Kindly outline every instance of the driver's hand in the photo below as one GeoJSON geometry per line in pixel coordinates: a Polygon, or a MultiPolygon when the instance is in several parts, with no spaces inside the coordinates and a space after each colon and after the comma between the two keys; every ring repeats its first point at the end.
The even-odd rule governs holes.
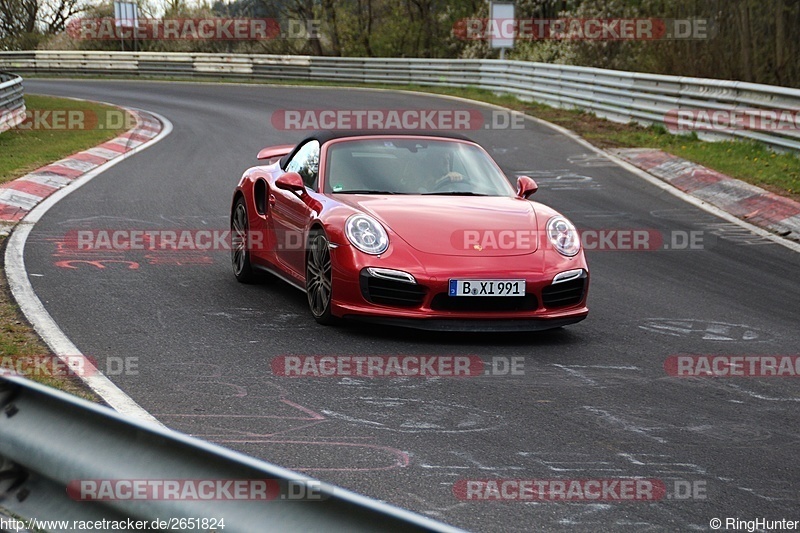
{"type": "Polygon", "coordinates": [[[439,186],[445,183],[451,183],[464,181],[464,176],[457,172],[449,172],[441,178],[436,181],[435,186],[439,186]]]}

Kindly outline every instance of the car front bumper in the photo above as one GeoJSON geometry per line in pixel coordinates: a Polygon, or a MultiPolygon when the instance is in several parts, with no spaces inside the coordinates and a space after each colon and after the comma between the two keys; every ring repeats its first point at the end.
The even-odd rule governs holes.
{"type": "Polygon", "coordinates": [[[478,258],[445,256],[419,253],[386,255],[382,257],[364,255],[348,245],[332,248],[333,270],[333,315],[343,318],[426,330],[451,331],[540,331],[576,323],[586,318],[588,311],[586,304],[589,282],[589,274],[583,253],[569,259],[554,252],[539,251],[528,255],[478,258]],[[498,279],[502,280],[525,279],[526,295],[524,299],[505,297],[447,297],[449,279],[498,279]],[[384,279],[371,285],[384,290],[388,285],[396,290],[388,293],[390,298],[379,298],[366,282],[375,277],[367,273],[370,267],[395,270],[408,274],[414,282],[389,282],[384,279]],[[578,277],[565,283],[554,282],[558,275],[569,271],[581,271],[578,277]],[[396,294],[404,295],[407,289],[410,296],[402,301],[390,299],[396,294]]]}

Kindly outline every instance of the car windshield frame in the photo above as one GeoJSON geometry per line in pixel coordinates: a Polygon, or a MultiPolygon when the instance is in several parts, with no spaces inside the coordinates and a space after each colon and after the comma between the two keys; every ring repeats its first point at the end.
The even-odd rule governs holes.
{"type": "Polygon", "coordinates": [[[515,190],[502,170],[486,151],[474,142],[444,137],[406,136],[367,136],[332,140],[324,144],[325,153],[321,183],[321,191],[326,194],[481,196],[509,197],[515,195],[515,190]]]}

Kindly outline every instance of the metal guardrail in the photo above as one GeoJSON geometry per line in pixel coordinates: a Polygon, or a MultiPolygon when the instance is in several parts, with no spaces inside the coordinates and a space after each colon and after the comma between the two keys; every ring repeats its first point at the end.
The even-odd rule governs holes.
{"type": "MultiPolygon", "coordinates": [[[[678,110],[705,110],[742,111],[746,110],[785,111],[800,123],[800,90],[790,88],[731,81],[659,75],[522,61],[401,59],[387,58],[341,58],[308,56],[135,52],[31,51],[29,52],[0,52],[0,68],[22,73],[49,75],[97,75],[209,77],[264,80],[280,79],[461,87],[476,87],[558,107],[583,109],[614,121],[664,124],[668,113],[678,110]]],[[[800,127],[767,130],[739,128],[722,131],[703,131],[700,136],[707,139],[736,138],[760,141],[778,149],[800,150],[800,127]]]]}
{"type": "MultiPolygon", "coordinates": [[[[43,527],[40,521],[123,521],[128,519],[145,521],[187,518],[224,519],[224,532],[343,531],[431,531],[456,532],[460,530],[418,515],[194,438],[170,431],[158,425],[123,417],[110,409],[18,377],[0,374],[0,530],[8,530],[9,517],[25,520],[38,519],[41,530],[84,531],[80,527],[43,527]],[[147,480],[153,482],[164,480],[269,480],[280,490],[273,501],[247,501],[240,499],[203,499],[196,501],[173,499],[130,499],[83,501],[67,490],[79,480],[147,480]],[[287,494],[306,495],[304,501],[288,501],[287,494]]],[[[183,531],[209,531],[209,527],[179,527],[183,531]]]]}
{"type": "Polygon", "coordinates": [[[22,122],[25,118],[25,106],[23,92],[22,78],[16,75],[4,72],[0,72],[0,133],[12,128],[22,122]]]}

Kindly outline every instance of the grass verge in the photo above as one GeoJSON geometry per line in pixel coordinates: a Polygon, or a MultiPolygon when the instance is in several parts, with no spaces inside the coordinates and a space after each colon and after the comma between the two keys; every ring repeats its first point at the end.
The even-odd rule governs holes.
{"type": "MultiPolygon", "coordinates": [[[[26,108],[41,119],[39,123],[29,121],[22,126],[0,134],[0,183],[8,182],[40,167],[82,150],[96,146],[122,133],[121,129],[100,129],[96,127],[89,127],[74,129],[58,129],[58,112],[63,117],[68,111],[80,111],[83,117],[101,118],[121,114],[118,109],[110,106],[62,98],[32,95],[25,95],[26,108]]],[[[100,399],[77,377],[67,372],[34,331],[14,301],[7,284],[3,261],[0,259],[0,368],[16,372],[41,383],[93,401],[100,399]]],[[[4,255],[5,237],[0,237],[0,258],[4,255]]],[[[93,120],[82,123],[93,126],[99,123],[93,120]]]]}
{"type": "Polygon", "coordinates": [[[0,184],[24,175],[40,167],[80,151],[100,144],[121,134],[123,130],[96,127],[99,118],[119,115],[119,110],[111,106],[69,99],[35,95],[25,95],[26,109],[31,113],[31,120],[18,127],[0,134],[0,184]],[[79,113],[80,121],[73,121],[73,127],[60,126],[58,120],[64,120],[70,111],[79,113]]]}

